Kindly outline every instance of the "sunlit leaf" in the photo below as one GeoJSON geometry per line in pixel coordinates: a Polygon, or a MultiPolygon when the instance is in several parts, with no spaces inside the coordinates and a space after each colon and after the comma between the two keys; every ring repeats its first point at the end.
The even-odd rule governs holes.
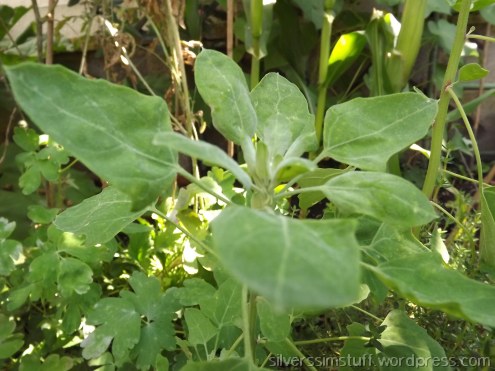
{"type": "MultiPolygon", "coordinates": [[[[16,100],[37,126],[98,175],[132,198],[134,210],[141,209],[154,201],[165,187],[169,186],[175,177],[176,154],[168,149],[149,145],[157,133],[171,131],[168,107],[161,98],[142,95],[134,90],[102,80],[89,80],[60,66],[27,63],[5,68],[16,100]]],[[[31,187],[35,187],[34,178],[30,180],[31,187]]]]}
{"type": "Polygon", "coordinates": [[[351,220],[302,221],[241,207],[233,206],[226,209],[212,222],[213,242],[221,260],[227,270],[241,282],[267,298],[278,308],[287,308],[318,309],[341,306],[352,303],[358,298],[360,289],[359,249],[354,236],[355,222],[351,220]]]}
{"type": "Polygon", "coordinates": [[[401,93],[386,96],[367,98],[357,98],[348,102],[332,106],[327,112],[325,117],[324,140],[324,153],[338,161],[358,167],[364,170],[385,171],[388,159],[393,155],[406,148],[426,135],[436,115],[437,109],[437,102],[416,93],[401,93]]]}
{"type": "Polygon", "coordinates": [[[478,64],[476,63],[470,63],[461,67],[459,71],[459,81],[463,82],[477,80],[481,79],[485,77],[489,74],[489,71],[478,64]]]}

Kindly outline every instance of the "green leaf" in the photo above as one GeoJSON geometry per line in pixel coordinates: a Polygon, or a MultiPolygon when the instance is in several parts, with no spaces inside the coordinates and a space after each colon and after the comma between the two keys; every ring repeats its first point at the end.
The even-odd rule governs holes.
{"type": "Polygon", "coordinates": [[[127,357],[131,349],[139,342],[141,317],[134,307],[132,303],[127,300],[120,298],[104,298],[97,303],[92,311],[87,316],[87,324],[91,325],[98,326],[82,343],[83,351],[83,355],[85,359],[95,358],[103,354],[112,341],[112,352],[117,364],[121,364],[127,357]]]}
{"type": "Polygon", "coordinates": [[[166,103],[162,99],[143,95],[129,88],[115,85],[103,80],[88,80],[60,66],[48,66],[40,64],[28,63],[5,68],[16,100],[37,126],[98,175],[131,197],[134,210],[141,209],[154,201],[166,186],[171,184],[175,176],[176,153],[166,148],[149,145],[156,133],[171,131],[169,115],[166,103]]]}
{"type": "Polygon", "coordinates": [[[104,243],[110,240],[126,226],[143,214],[145,210],[135,211],[131,211],[132,203],[127,195],[114,187],[107,187],[99,194],[88,198],[79,204],[64,211],[56,217],[54,224],[60,229],[64,231],[86,236],[86,245],[91,246],[100,243],[104,243]]]}
{"type": "Polygon", "coordinates": [[[285,339],[289,337],[291,330],[291,321],[289,315],[285,313],[276,311],[269,301],[261,297],[258,297],[256,302],[258,315],[259,317],[261,330],[263,334],[269,341],[278,342],[284,341],[285,339]]]}
{"type": "Polygon", "coordinates": [[[327,87],[331,87],[353,64],[361,54],[367,42],[366,37],[361,30],[345,34],[342,34],[337,41],[330,55],[328,63],[328,70],[325,85],[327,87]]]}
{"type": "Polygon", "coordinates": [[[384,371],[391,370],[397,370],[397,366],[395,362],[402,359],[401,370],[422,370],[426,371],[433,370],[450,370],[450,367],[446,366],[436,365],[432,367],[431,360],[442,360],[446,359],[445,352],[438,342],[429,336],[425,329],[419,326],[402,311],[398,310],[394,310],[388,314],[382,325],[387,327],[381,334],[379,341],[384,348],[383,352],[377,353],[382,365],[380,369],[384,371]],[[387,358],[389,361],[390,366],[387,366],[387,358]]]}
{"type": "Polygon", "coordinates": [[[92,277],[93,272],[87,264],[77,259],[71,258],[64,258],[60,260],[60,265],[58,275],[58,285],[61,295],[67,297],[75,293],[80,295],[85,293],[90,289],[89,285],[93,282],[92,277]]]}
{"type": "Polygon", "coordinates": [[[41,183],[41,175],[40,170],[38,164],[35,163],[31,166],[27,168],[25,172],[23,173],[19,179],[19,186],[21,187],[23,195],[28,195],[36,191],[40,187],[41,183]]]}
{"type": "Polygon", "coordinates": [[[300,157],[304,152],[316,150],[317,146],[314,124],[314,115],[310,114],[307,101],[298,87],[277,73],[268,73],[251,92],[251,98],[258,119],[257,134],[266,145],[269,152],[269,158],[273,159],[276,155],[295,157],[300,157]]]}
{"type": "Polygon", "coordinates": [[[292,2],[300,8],[303,12],[304,18],[312,22],[317,29],[321,29],[324,17],[325,12],[324,5],[324,0],[316,0],[311,1],[305,0],[292,0],[292,2]]]}
{"type": "Polygon", "coordinates": [[[356,224],[351,220],[302,221],[241,207],[233,206],[224,210],[211,224],[214,245],[221,261],[230,274],[256,292],[264,296],[274,304],[276,308],[286,308],[319,309],[342,306],[353,303],[358,296],[360,288],[359,249],[354,236],[356,224]]]}
{"type": "MultiPolygon", "coordinates": [[[[299,179],[298,183],[301,188],[320,186],[324,184],[329,180],[345,172],[345,170],[329,168],[319,168],[305,174],[299,179]]],[[[314,192],[306,192],[302,193],[298,196],[299,200],[299,206],[303,209],[307,209],[325,198],[325,195],[320,191],[316,191],[314,192]]]]}
{"type": "Polygon", "coordinates": [[[208,283],[202,279],[196,278],[191,278],[184,281],[184,287],[179,289],[179,295],[180,303],[184,306],[193,306],[202,303],[206,299],[208,299],[214,296],[216,292],[216,289],[208,283]]]}
{"type": "MultiPolygon", "coordinates": [[[[0,238],[0,275],[9,276],[15,269],[15,263],[20,257],[22,253],[23,249],[22,245],[17,241],[8,239],[0,238]]],[[[11,226],[15,227],[15,223],[7,223],[7,220],[3,218],[0,218],[0,235],[10,235],[10,231],[9,233],[8,230],[11,226]],[[2,227],[5,228],[1,231],[2,227]]]]}
{"type": "Polygon", "coordinates": [[[52,354],[46,357],[42,363],[38,356],[32,354],[22,357],[20,366],[19,371],[67,371],[71,370],[74,366],[74,362],[72,358],[68,357],[61,357],[57,354],[52,354]]]}
{"type": "Polygon", "coordinates": [[[468,81],[472,81],[484,78],[485,77],[489,74],[489,71],[478,64],[476,63],[470,63],[461,67],[459,71],[459,81],[464,82],[468,81]]]}
{"type": "Polygon", "coordinates": [[[239,66],[231,59],[222,53],[212,50],[203,49],[195,61],[195,79],[198,90],[205,101],[211,108],[212,112],[213,126],[224,136],[235,143],[240,144],[246,140],[246,137],[252,137],[255,131],[257,122],[256,114],[250,100],[248,87],[243,73],[239,66]]]}
{"type": "Polygon", "coordinates": [[[480,252],[481,258],[486,265],[493,267],[495,267],[495,187],[484,187],[481,193],[480,201],[481,203],[481,222],[482,222],[480,238],[480,252]]]}
{"type": "Polygon", "coordinates": [[[240,328],[242,327],[242,311],[241,307],[242,301],[242,288],[240,284],[232,279],[228,279],[219,286],[218,290],[211,296],[203,299],[200,303],[201,311],[212,320],[219,329],[230,325],[234,325],[240,328]]]}
{"type": "Polygon", "coordinates": [[[261,369],[253,365],[250,361],[243,358],[230,358],[230,359],[219,361],[220,360],[215,360],[207,362],[190,362],[185,365],[180,371],[258,371],[262,371],[266,369],[261,369]]]}
{"type": "Polygon", "coordinates": [[[13,140],[19,147],[25,151],[30,152],[36,151],[39,147],[39,136],[33,129],[20,127],[15,127],[14,130],[13,140]]]}
{"type": "Polygon", "coordinates": [[[27,216],[35,223],[43,224],[47,224],[51,223],[57,214],[60,209],[54,208],[50,209],[40,205],[29,205],[28,210],[27,216]]]}
{"type": "Polygon", "coordinates": [[[14,321],[12,321],[6,316],[0,313],[0,360],[9,358],[14,354],[21,348],[24,343],[22,339],[20,334],[14,334],[14,332],[16,325],[14,321]]]}
{"type": "Polygon", "coordinates": [[[365,172],[350,172],[333,178],[320,188],[325,195],[340,208],[348,212],[367,215],[397,227],[410,227],[423,225],[435,219],[436,215],[433,208],[424,194],[411,183],[397,176],[385,173],[365,172]]]}
{"type": "Polygon", "coordinates": [[[495,304],[495,287],[468,278],[459,272],[445,267],[441,257],[435,253],[419,253],[390,261],[375,267],[369,267],[383,282],[406,298],[419,305],[441,310],[447,313],[492,327],[495,327],[495,315],[493,311],[495,304]]]}
{"type": "MultiPolygon", "coordinates": [[[[495,3],[495,0],[473,0],[471,4],[471,12],[477,11],[488,6],[495,3]]],[[[449,0],[449,3],[453,4],[453,6],[454,10],[459,11],[460,9],[462,0],[456,0],[458,1],[453,0],[449,0]]]]}
{"type": "Polygon", "coordinates": [[[219,148],[207,142],[199,141],[195,141],[177,133],[161,133],[156,135],[152,143],[159,146],[165,146],[171,149],[185,154],[191,157],[201,159],[212,165],[216,165],[228,170],[248,189],[252,186],[251,180],[247,173],[231,158],[223,151],[219,148]]]}
{"type": "MultiPolygon", "coordinates": [[[[345,357],[342,359],[356,360],[353,364],[349,362],[350,364],[343,365],[339,367],[339,371],[352,371],[361,370],[365,371],[369,370],[374,363],[374,359],[376,351],[374,347],[366,347],[366,341],[358,339],[350,339],[345,341],[344,346],[341,351],[341,357],[345,357]]],[[[371,334],[366,330],[365,326],[359,323],[352,323],[346,327],[349,335],[350,336],[360,337],[359,336],[367,337],[371,334]]]]}
{"type": "Polygon", "coordinates": [[[386,96],[367,98],[357,98],[348,102],[333,106],[327,112],[325,117],[324,140],[324,153],[338,161],[358,167],[364,170],[386,171],[387,162],[391,156],[406,148],[426,135],[435,118],[437,111],[437,102],[416,93],[401,93],[386,96]]]}
{"type": "Polygon", "coordinates": [[[378,262],[385,262],[396,259],[398,257],[402,257],[428,251],[426,247],[416,240],[410,229],[405,231],[401,231],[387,224],[382,224],[374,237],[372,242],[368,248],[366,248],[367,254],[373,257],[378,262]]]}
{"type": "Polygon", "coordinates": [[[204,345],[205,349],[208,341],[218,334],[218,330],[211,322],[199,309],[193,308],[187,308],[184,313],[184,315],[188,330],[188,340],[191,345],[204,345]]]}

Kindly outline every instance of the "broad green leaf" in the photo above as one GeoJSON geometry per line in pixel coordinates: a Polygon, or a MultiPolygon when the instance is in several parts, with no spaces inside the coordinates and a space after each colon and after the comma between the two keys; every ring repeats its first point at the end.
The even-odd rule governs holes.
{"type": "Polygon", "coordinates": [[[230,274],[256,292],[264,296],[278,308],[319,309],[342,306],[352,303],[358,298],[360,289],[359,249],[354,236],[356,225],[352,220],[303,221],[236,206],[231,206],[223,211],[212,223],[212,234],[214,245],[221,261],[230,274]]]}
{"type": "Polygon", "coordinates": [[[256,115],[249,96],[249,90],[243,73],[239,66],[230,58],[218,51],[203,49],[195,61],[195,79],[198,90],[205,101],[211,107],[213,124],[218,131],[228,139],[238,144],[253,136],[255,132],[257,121],[256,115]]]}
{"type": "Polygon", "coordinates": [[[90,325],[98,326],[82,343],[83,351],[83,355],[86,359],[98,357],[105,352],[112,341],[112,352],[115,358],[117,364],[122,363],[128,355],[130,350],[139,342],[141,318],[139,314],[132,303],[127,300],[120,298],[112,298],[108,297],[99,301],[87,316],[87,323],[90,325]]]}
{"type": "Polygon", "coordinates": [[[215,336],[218,332],[218,330],[211,322],[199,309],[193,308],[187,308],[184,313],[184,315],[188,330],[188,340],[191,345],[202,345],[206,348],[207,342],[215,336]]]}
{"type": "Polygon", "coordinates": [[[267,341],[279,342],[284,340],[289,337],[291,330],[291,321],[289,315],[286,313],[276,311],[271,304],[271,303],[262,297],[258,297],[256,303],[258,316],[260,321],[260,325],[263,336],[269,340],[267,341]]]}
{"type": "Polygon", "coordinates": [[[90,285],[93,281],[92,277],[93,273],[90,267],[85,263],[77,259],[71,258],[61,258],[58,274],[58,285],[61,295],[67,297],[75,293],[80,295],[85,293],[90,289],[90,285]]]}
{"type": "Polygon", "coordinates": [[[179,295],[180,303],[184,306],[193,306],[202,303],[206,299],[208,299],[214,295],[215,295],[216,289],[208,283],[202,279],[196,278],[191,278],[184,281],[184,287],[179,289],[179,295]]]}
{"type": "Polygon", "coordinates": [[[361,30],[345,34],[342,34],[337,41],[330,55],[328,63],[328,69],[325,86],[329,87],[333,85],[352,65],[361,54],[366,44],[366,37],[361,30]]]}
{"type": "Polygon", "coordinates": [[[68,371],[74,368],[74,360],[69,357],[61,357],[57,354],[52,354],[45,357],[43,363],[41,360],[39,355],[31,354],[21,357],[21,363],[18,371],[68,371]]]}
{"type": "Polygon", "coordinates": [[[387,315],[382,325],[387,326],[381,334],[379,341],[384,348],[383,352],[378,352],[378,362],[383,365],[379,369],[385,371],[398,369],[396,362],[402,359],[400,370],[418,370],[431,371],[450,370],[450,367],[443,365],[432,365],[432,360],[446,360],[445,352],[438,342],[429,336],[425,329],[419,326],[402,311],[398,310],[394,310],[387,315]]]}
{"type": "Polygon", "coordinates": [[[10,320],[6,315],[0,314],[0,360],[9,358],[21,348],[24,343],[22,339],[21,334],[14,334],[14,332],[16,325],[14,321],[10,320]]]}
{"type": "Polygon", "coordinates": [[[424,194],[411,183],[397,176],[385,173],[367,172],[350,172],[333,178],[319,188],[326,196],[340,208],[348,212],[367,215],[397,227],[410,227],[423,225],[433,220],[436,216],[433,208],[424,194]]]}
{"type": "Polygon", "coordinates": [[[244,358],[230,358],[230,359],[219,361],[221,360],[215,360],[207,362],[190,362],[185,365],[180,371],[262,371],[266,369],[260,369],[244,358]]]}
{"type": "Polygon", "coordinates": [[[40,205],[29,205],[27,216],[35,223],[43,224],[47,224],[51,223],[57,214],[60,209],[54,208],[50,209],[40,205]]]}
{"type": "Polygon", "coordinates": [[[191,157],[201,159],[210,164],[222,167],[227,170],[228,170],[248,189],[251,187],[252,183],[248,174],[231,158],[223,151],[219,148],[207,142],[201,141],[195,141],[177,133],[161,133],[156,135],[152,143],[159,146],[165,146],[171,149],[185,154],[191,157]]]}
{"type": "Polygon", "coordinates": [[[33,129],[20,127],[15,127],[14,130],[13,140],[19,147],[25,151],[29,152],[36,151],[39,147],[39,136],[33,129]]]}
{"type": "Polygon", "coordinates": [[[430,251],[426,247],[421,244],[412,234],[410,229],[402,231],[387,224],[382,224],[374,237],[372,242],[369,247],[366,248],[367,254],[371,256],[378,262],[384,262],[409,255],[430,251]]]}
{"type": "Polygon", "coordinates": [[[162,99],[143,95],[129,88],[115,85],[103,80],[88,80],[60,66],[46,66],[41,64],[27,63],[6,68],[7,73],[16,101],[42,131],[48,134],[56,141],[98,175],[131,197],[134,210],[141,209],[154,201],[166,186],[171,184],[175,176],[176,153],[164,148],[149,145],[156,133],[171,131],[168,107],[162,99]]]}
{"type": "Polygon", "coordinates": [[[241,328],[242,326],[242,312],[241,308],[242,300],[242,288],[240,284],[232,279],[229,279],[220,285],[218,289],[212,297],[208,298],[210,300],[203,300],[200,304],[201,309],[216,325],[219,329],[231,325],[235,325],[241,328]]]}
{"type": "Polygon", "coordinates": [[[298,87],[277,73],[268,73],[251,92],[251,98],[258,120],[258,125],[256,131],[259,137],[266,145],[271,159],[278,155],[284,156],[288,152],[289,157],[299,157],[305,152],[315,150],[317,146],[314,125],[314,116],[309,111],[307,100],[301,92],[298,87]]]}
{"type": "Polygon", "coordinates": [[[300,8],[303,12],[304,18],[312,22],[317,29],[321,29],[325,13],[324,4],[323,0],[316,0],[311,1],[305,0],[292,0],[292,2],[300,8]]]}
{"type": "Polygon", "coordinates": [[[495,267],[495,187],[486,187],[482,190],[480,199],[481,205],[481,223],[482,221],[480,240],[480,252],[481,258],[486,265],[493,267],[495,267]]]}
{"type": "Polygon", "coordinates": [[[492,310],[495,306],[495,287],[468,278],[459,272],[445,267],[441,257],[435,253],[421,253],[400,258],[369,268],[373,272],[388,286],[416,304],[441,310],[452,315],[470,320],[491,327],[495,327],[495,314],[492,310]]]}
{"type": "Polygon", "coordinates": [[[476,63],[470,63],[461,67],[459,71],[459,81],[463,82],[476,80],[481,79],[485,77],[489,74],[489,71],[478,64],[476,63]]]}
{"type": "MultiPolygon", "coordinates": [[[[304,188],[309,187],[320,186],[324,184],[332,178],[344,173],[345,170],[329,168],[319,168],[305,174],[299,179],[298,183],[300,187],[304,188]]],[[[320,191],[315,191],[313,192],[308,192],[302,193],[298,196],[299,200],[299,206],[303,209],[307,209],[325,198],[325,195],[320,191]]]]}
{"type": "Polygon", "coordinates": [[[110,240],[126,226],[143,214],[144,210],[131,212],[132,202],[127,195],[114,187],[107,187],[99,194],[88,198],[79,204],[67,209],[57,216],[54,222],[55,226],[64,231],[86,236],[86,245],[90,246],[107,242],[110,240]]]}
{"type": "Polygon", "coordinates": [[[327,112],[325,117],[324,140],[325,153],[336,160],[366,170],[385,171],[388,159],[393,155],[406,148],[426,135],[435,118],[437,111],[437,102],[416,93],[402,93],[369,98],[357,98],[348,102],[333,106],[327,112]]]}

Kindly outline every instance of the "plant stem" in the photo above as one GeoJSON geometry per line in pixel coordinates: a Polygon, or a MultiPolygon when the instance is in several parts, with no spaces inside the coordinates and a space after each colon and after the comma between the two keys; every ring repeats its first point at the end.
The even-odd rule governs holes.
{"type": "Polygon", "coordinates": [[[243,286],[242,293],[242,308],[243,326],[245,354],[244,355],[247,360],[252,361],[254,356],[252,346],[251,332],[252,334],[250,319],[250,312],[249,308],[250,304],[249,296],[250,298],[249,292],[247,286],[243,286]]]}
{"type": "Polygon", "coordinates": [[[446,122],[450,99],[450,95],[447,89],[455,79],[461,56],[464,45],[465,37],[471,4],[472,0],[463,0],[461,6],[458,18],[454,43],[450,56],[443,82],[443,87],[440,97],[438,112],[433,127],[430,159],[426,176],[423,188],[423,193],[430,199],[435,187],[441,159],[442,148],[442,144],[446,122]]]}
{"type": "Polygon", "coordinates": [[[36,35],[36,46],[38,62],[42,63],[43,59],[43,38],[42,23],[43,23],[37,2],[37,0],[31,0],[33,11],[35,17],[36,35]]]}
{"type": "MultiPolygon", "coordinates": [[[[227,50],[227,55],[233,59],[234,39],[234,22],[235,8],[235,4],[234,0],[227,0],[227,28],[226,32],[227,32],[226,38],[227,50]]],[[[235,147],[233,142],[229,140],[227,143],[227,153],[230,157],[234,157],[234,151],[235,147]]]]}
{"type": "Polygon", "coordinates": [[[478,145],[475,136],[468,119],[465,112],[459,99],[453,90],[451,86],[447,87],[447,91],[452,98],[456,105],[460,113],[473,146],[473,150],[475,155],[477,166],[477,170],[479,189],[482,190],[484,181],[483,176],[482,163],[478,145]]]}
{"type": "Polygon", "coordinates": [[[210,189],[206,186],[196,177],[192,175],[187,171],[181,167],[177,165],[176,171],[182,176],[191,182],[195,184],[206,192],[215,197],[229,206],[232,202],[224,196],[219,194],[216,192],[210,189]]]}
{"type": "Polygon", "coordinates": [[[309,340],[297,341],[294,342],[294,345],[304,345],[317,344],[331,342],[336,342],[350,340],[357,340],[368,341],[372,339],[368,337],[358,336],[339,336],[341,337],[336,337],[322,338],[309,340]]]}
{"type": "Polygon", "coordinates": [[[251,70],[250,85],[252,90],[258,84],[260,77],[260,57],[261,53],[260,48],[260,40],[262,32],[263,26],[263,0],[251,0],[250,3],[251,25],[251,29],[252,43],[253,52],[251,64],[251,70]]]}
{"type": "Polygon", "coordinates": [[[46,55],[45,64],[53,64],[53,52],[54,30],[54,26],[55,8],[57,4],[58,0],[49,0],[48,5],[48,12],[46,17],[47,23],[47,31],[46,38],[47,36],[46,47],[46,55]]]}
{"type": "Polygon", "coordinates": [[[380,318],[365,310],[355,305],[351,305],[352,308],[359,311],[364,314],[372,318],[378,322],[383,322],[383,319],[380,318]]]}
{"type": "Polygon", "coordinates": [[[299,357],[307,368],[312,371],[317,371],[317,370],[313,365],[307,358],[297,347],[294,342],[293,343],[290,339],[286,338],[285,341],[286,345],[299,357]]]}
{"type": "Polygon", "coordinates": [[[326,4],[321,34],[320,47],[319,69],[318,86],[318,94],[315,124],[316,135],[318,146],[320,146],[322,140],[323,124],[326,106],[327,90],[327,85],[325,84],[328,73],[328,62],[330,54],[330,50],[332,27],[335,16],[332,9],[333,7],[333,2],[326,1],[326,4]]]}

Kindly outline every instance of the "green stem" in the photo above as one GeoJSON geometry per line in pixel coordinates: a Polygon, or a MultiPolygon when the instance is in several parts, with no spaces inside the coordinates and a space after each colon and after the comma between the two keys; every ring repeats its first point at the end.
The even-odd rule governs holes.
{"type": "Polygon", "coordinates": [[[330,50],[332,27],[335,16],[332,10],[334,4],[328,4],[329,5],[325,10],[322,29],[321,33],[320,48],[319,70],[318,87],[318,95],[315,122],[315,127],[318,146],[321,144],[325,111],[326,105],[327,91],[328,87],[325,84],[328,72],[328,62],[330,54],[330,50]]]}
{"type": "Polygon", "coordinates": [[[322,187],[320,186],[312,186],[314,187],[309,187],[301,188],[291,191],[283,192],[276,194],[274,197],[275,200],[286,198],[296,195],[307,192],[315,192],[320,191],[321,193],[322,187]]]}
{"type": "Polygon", "coordinates": [[[369,341],[372,339],[368,337],[358,336],[339,336],[341,337],[336,337],[322,338],[309,340],[297,341],[294,342],[294,345],[304,345],[317,344],[331,342],[337,342],[351,340],[356,340],[369,341]]]}
{"type": "Polygon", "coordinates": [[[263,0],[250,0],[251,26],[251,31],[253,52],[251,66],[251,77],[250,84],[252,90],[258,84],[260,77],[260,57],[261,53],[260,48],[260,40],[262,32],[263,26],[263,0]]]}
{"type": "Polygon", "coordinates": [[[420,49],[424,25],[424,17],[427,0],[407,0],[404,6],[404,10],[401,17],[401,30],[398,37],[396,50],[400,53],[402,62],[402,77],[401,86],[404,87],[407,83],[420,49]]]}
{"type": "Polygon", "coordinates": [[[294,342],[293,343],[290,339],[286,338],[285,341],[286,344],[290,349],[292,351],[299,357],[307,368],[312,371],[317,371],[317,370],[313,365],[307,358],[297,347],[294,342]]]}
{"type": "Polygon", "coordinates": [[[244,334],[241,334],[235,341],[233,344],[230,348],[225,355],[225,358],[229,358],[231,354],[232,354],[242,341],[244,337],[244,334]]]}
{"type": "Polygon", "coordinates": [[[247,360],[252,361],[254,356],[253,352],[251,334],[252,333],[250,319],[250,310],[249,306],[250,302],[249,297],[250,297],[249,292],[247,286],[243,286],[242,293],[242,310],[243,326],[245,354],[244,355],[247,360]]]}
{"type": "Polygon", "coordinates": [[[477,165],[478,181],[480,193],[482,190],[484,181],[483,176],[482,163],[479,148],[475,136],[468,119],[466,114],[459,99],[453,90],[451,86],[447,87],[447,91],[452,98],[456,105],[460,113],[473,146],[473,150],[475,155],[477,165]]]}
{"type": "Polygon", "coordinates": [[[470,240],[471,243],[474,243],[473,237],[471,232],[454,216],[441,206],[436,203],[432,201],[431,200],[431,204],[439,210],[455,223],[456,225],[464,231],[470,240]]]}
{"type": "Polygon", "coordinates": [[[178,173],[192,183],[196,184],[199,188],[203,189],[206,192],[215,197],[226,204],[228,205],[232,204],[230,200],[224,196],[219,194],[202,183],[201,180],[196,177],[192,175],[187,171],[181,167],[177,165],[176,169],[178,173]]]}
{"type": "Polygon", "coordinates": [[[454,42],[444,78],[442,92],[440,98],[438,112],[433,128],[430,160],[428,165],[428,169],[423,187],[423,192],[427,197],[431,198],[435,187],[441,160],[442,144],[446,122],[450,99],[450,95],[447,90],[455,79],[461,56],[464,44],[467,26],[472,0],[463,0],[461,4],[461,8],[459,13],[454,42]]]}
{"type": "Polygon", "coordinates": [[[352,308],[361,312],[372,318],[378,322],[383,322],[383,319],[380,318],[365,310],[357,306],[353,305],[351,305],[352,308]]]}

